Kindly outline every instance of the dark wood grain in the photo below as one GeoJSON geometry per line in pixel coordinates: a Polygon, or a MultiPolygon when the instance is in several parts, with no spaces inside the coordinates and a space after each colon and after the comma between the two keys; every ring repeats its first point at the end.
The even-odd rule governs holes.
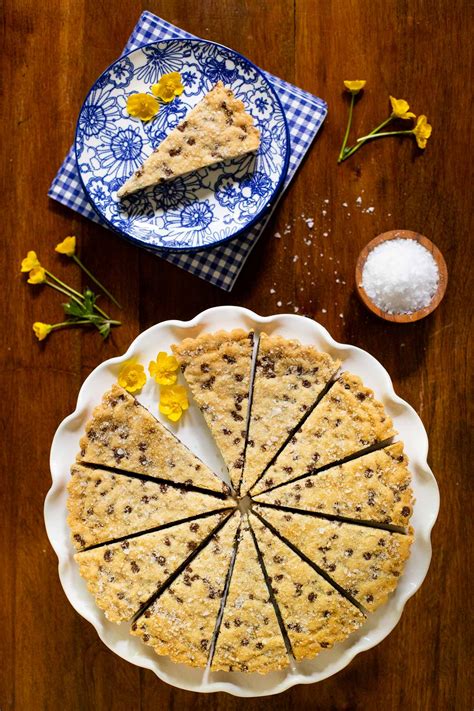
{"type": "Polygon", "coordinates": [[[1,561],[0,708],[4,711],[203,709],[330,709],[336,711],[472,709],[472,601],[469,580],[472,546],[472,466],[469,443],[472,298],[471,171],[472,77],[471,4],[466,0],[320,0],[260,1],[244,0],[74,1],[5,0],[2,20],[2,261],[5,283],[2,290],[1,449],[2,493],[0,497],[1,561]],[[343,672],[317,685],[295,688],[276,698],[242,701],[222,694],[206,697],[177,690],[111,654],[99,640],[93,628],[72,609],[59,585],[55,558],[45,535],[41,505],[50,483],[48,456],[51,439],[60,420],[73,409],[82,379],[103,359],[123,352],[138,332],[165,318],[190,318],[206,307],[227,303],[244,305],[262,314],[297,310],[323,323],[337,340],[353,343],[373,353],[391,373],[397,392],[418,410],[430,435],[430,461],[441,488],[441,511],[433,536],[433,562],[423,587],[408,603],[397,629],[377,647],[357,657],[343,672]],[[47,187],[70,145],[78,111],[89,85],[118,54],[143,8],[148,9],[194,33],[230,45],[270,71],[326,98],[330,113],[318,139],[249,260],[232,294],[227,294],[130,245],[47,200],[47,187]],[[445,299],[433,314],[417,324],[387,324],[366,311],[353,289],[355,260],[363,246],[377,234],[395,228],[416,230],[432,239],[445,256],[451,278],[445,299]],[[62,332],[40,345],[31,334],[32,321],[56,319],[60,300],[44,290],[26,287],[17,267],[28,249],[34,249],[60,274],[79,287],[81,278],[72,264],[55,256],[51,248],[67,234],[77,234],[84,260],[114,291],[123,305],[123,324],[105,344],[93,333],[62,332]],[[365,94],[355,107],[354,133],[367,132],[388,114],[388,94],[408,99],[415,113],[427,113],[434,134],[422,154],[411,139],[386,139],[371,143],[342,165],[335,164],[347,115],[347,97],[342,95],[342,80],[366,78],[365,94]],[[301,213],[314,219],[312,243],[301,213]],[[355,207],[358,195],[374,212],[355,207]]]}

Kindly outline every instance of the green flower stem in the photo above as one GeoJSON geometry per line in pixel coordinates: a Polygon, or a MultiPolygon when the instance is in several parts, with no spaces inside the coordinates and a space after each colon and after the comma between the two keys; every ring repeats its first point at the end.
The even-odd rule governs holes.
{"type": "Polygon", "coordinates": [[[51,325],[51,331],[57,330],[61,328],[90,324],[90,320],[79,320],[77,321],[67,321],[60,323],[51,325]]]}
{"type": "Polygon", "coordinates": [[[353,110],[355,98],[355,94],[351,94],[351,99],[349,109],[349,113],[347,125],[345,134],[343,140],[338,159],[338,163],[342,162],[344,155],[346,151],[346,146],[351,126],[353,110]]]}
{"type": "Polygon", "coordinates": [[[82,300],[83,299],[83,295],[82,294],[63,282],[52,274],[52,273],[45,269],[45,273],[58,284],[70,294],[68,295],[74,295],[82,300]]]}
{"type": "Polygon", "coordinates": [[[345,151],[344,155],[340,162],[347,159],[361,147],[364,143],[375,135],[379,131],[387,125],[395,116],[391,115],[362,139],[357,139],[356,145],[349,149],[345,151]]]}
{"type": "MultiPolygon", "coordinates": [[[[70,298],[80,305],[83,306],[82,296],[79,293],[80,298],[77,297],[68,290],[46,279],[44,283],[70,298]]],[[[46,272],[48,275],[50,273],[46,272]]],[[[58,281],[60,280],[55,280],[58,281]]]]}
{"type": "Polygon", "coordinates": [[[84,272],[103,292],[117,307],[121,308],[121,306],[117,300],[113,296],[100,282],[85,266],[81,261],[77,255],[73,254],[72,257],[78,265],[84,272]]]}
{"type": "Polygon", "coordinates": [[[383,132],[372,135],[370,134],[364,137],[357,139],[357,142],[366,141],[376,138],[388,136],[402,135],[406,135],[413,134],[413,130],[401,130],[397,131],[383,132]]]}

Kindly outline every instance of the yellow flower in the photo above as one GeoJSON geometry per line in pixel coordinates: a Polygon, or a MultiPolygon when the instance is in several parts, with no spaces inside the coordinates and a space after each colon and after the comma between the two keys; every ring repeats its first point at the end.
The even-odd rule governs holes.
{"type": "Polygon", "coordinates": [[[409,111],[409,104],[405,100],[401,99],[397,99],[391,96],[389,97],[392,108],[392,117],[403,119],[415,118],[415,114],[409,111]]]}
{"type": "Polygon", "coordinates": [[[27,257],[22,260],[21,265],[21,272],[29,272],[33,269],[41,266],[36,254],[36,252],[32,251],[28,251],[27,257]]]}
{"type": "Polygon", "coordinates": [[[143,366],[135,361],[137,359],[131,359],[124,363],[119,373],[118,384],[130,393],[136,392],[142,389],[146,381],[146,375],[143,366]]]}
{"type": "Polygon", "coordinates": [[[174,385],[172,386],[162,388],[160,398],[159,411],[172,421],[177,422],[182,416],[184,411],[188,409],[189,405],[186,391],[184,387],[180,385],[174,385]]]}
{"type": "Polygon", "coordinates": [[[71,257],[75,254],[76,242],[76,236],[67,236],[63,241],[56,245],[55,251],[61,254],[71,257]]]}
{"type": "Polygon", "coordinates": [[[178,363],[175,357],[164,352],[159,352],[156,361],[151,361],[149,364],[149,370],[150,376],[154,378],[157,383],[161,385],[173,385],[177,379],[177,371],[179,367],[178,363]]]}
{"type": "Polygon", "coordinates": [[[143,121],[149,121],[159,112],[159,104],[155,98],[145,93],[136,93],[130,95],[127,100],[126,109],[131,116],[138,118],[143,121]]]}
{"type": "Polygon", "coordinates": [[[162,76],[157,84],[152,85],[151,90],[156,97],[166,103],[171,102],[175,97],[183,93],[184,89],[182,82],[180,73],[176,72],[172,72],[162,76]]]}
{"type": "Polygon", "coordinates": [[[29,273],[28,283],[36,285],[44,283],[46,281],[46,277],[45,268],[39,266],[32,269],[29,273]]]}
{"type": "Polygon", "coordinates": [[[33,330],[39,341],[44,340],[48,336],[52,329],[51,325],[40,322],[35,322],[33,325],[33,330]]]}
{"type": "Polygon", "coordinates": [[[428,139],[431,135],[432,131],[432,127],[427,121],[427,117],[424,115],[420,115],[417,120],[416,125],[413,130],[413,134],[414,134],[419,148],[424,149],[426,145],[428,139]]]}
{"type": "Polygon", "coordinates": [[[352,94],[355,95],[359,93],[366,85],[366,80],[345,80],[344,83],[345,88],[352,94]]]}

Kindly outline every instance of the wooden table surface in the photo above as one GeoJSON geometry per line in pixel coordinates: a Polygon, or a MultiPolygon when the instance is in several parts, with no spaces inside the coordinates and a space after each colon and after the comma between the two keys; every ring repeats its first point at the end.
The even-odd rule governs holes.
{"type": "Polygon", "coordinates": [[[3,158],[2,263],[4,272],[1,382],[3,446],[0,515],[2,534],[0,707],[2,711],[202,709],[329,709],[334,710],[473,709],[468,669],[472,660],[472,601],[468,559],[473,521],[467,510],[472,494],[468,441],[469,329],[472,317],[472,230],[470,188],[472,156],[468,138],[472,130],[470,3],[459,0],[284,0],[257,2],[251,0],[73,1],[5,0],[2,27],[3,120],[0,125],[3,158]],[[42,506],[50,481],[48,458],[52,436],[60,421],[74,409],[78,390],[85,377],[103,360],[122,353],[140,331],[166,318],[186,319],[217,304],[242,304],[264,315],[298,310],[322,323],[337,340],[361,346],[381,361],[393,378],[396,391],[419,411],[430,437],[429,459],[441,489],[441,510],[433,535],[433,560],[423,587],[407,604],[399,625],[379,646],[358,656],[344,671],[319,684],[294,688],[275,698],[242,701],[224,694],[205,696],[176,690],[111,653],[99,640],[94,629],[71,608],[59,584],[56,559],[45,534],[42,506]],[[150,10],[193,33],[229,45],[269,71],[328,100],[329,118],[230,295],[142,251],[47,199],[47,189],[71,143],[78,111],[88,88],[104,68],[116,58],[143,9],[150,10]],[[413,229],[433,239],[446,257],[450,278],[446,298],[431,318],[405,326],[379,321],[365,310],[354,295],[353,276],[357,253],[376,234],[394,228],[413,229]],[[78,269],[51,251],[56,243],[68,234],[77,234],[83,261],[111,287],[123,305],[123,324],[105,344],[96,333],[71,331],[54,334],[41,345],[33,338],[32,321],[54,322],[59,313],[59,296],[46,289],[28,287],[19,273],[20,259],[33,248],[55,272],[80,288],[78,269]],[[354,128],[359,136],[387,116],[389,94],[408,99],[415,113],[427,113],[434,132],[423,154],[410,138],[375,141],[339,167],[336,160],[347,116],[347,98],[341,93],[343,79],[366,78],[366,92],[356,108],[354,128]],[[300,215],[315,219],[311,231],[300,215]]]}

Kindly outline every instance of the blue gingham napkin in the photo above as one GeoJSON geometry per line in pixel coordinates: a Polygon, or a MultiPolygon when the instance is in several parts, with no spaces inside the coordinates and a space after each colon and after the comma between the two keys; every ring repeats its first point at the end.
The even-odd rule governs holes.
{"type": "MultiPolygon", "coordinates": [[[[212,249],[200,252],[158,255],[170,262],[227,291],[231,291],[244,264],[270,217],[271,212],[245,233],[234,240],[212,249]]],[[[291,143],[291,152],[287,176],[283,187],[272,207],[272,212],[281,195],[291,181],[298,167],[316,135],[327,113],[327,104],[321,99],[264,71],[266,77],[274,88],[281,101],[289,127],[291,143]]],[[[51,185],[48,195],[55,200],[94,221],[103,224],[91,206],[82,188],[76,165],[74,151],[72,147],[51,185]]],[[[141,16],[126,45],[124,52],[129,52],[151,42],[169,39],[194,38],[194,36],[178,28],[149,12],[145,11],[141,16]]]]}

